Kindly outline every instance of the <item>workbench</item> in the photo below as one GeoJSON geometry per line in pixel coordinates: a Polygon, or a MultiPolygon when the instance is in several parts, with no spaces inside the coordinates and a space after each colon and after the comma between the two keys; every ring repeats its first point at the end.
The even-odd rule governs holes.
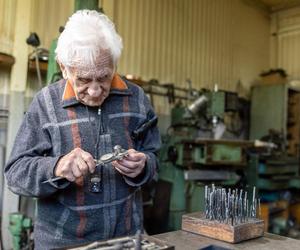
{"type": "Polygon", "coordinates": [[[165,241],[169,244],[174,246],[176,250],[190,250],[213,249],[220,249],[219,247],[225,248],[227,250],[233,250],[237,249],[248,250],[283,250],[300,250],[300,240],[298,240],[281,236],[267,233],[262,237],[254,239],[241,242],[242,243],[232,244],[216,240],[209,238],[180,230],[156,235],[154,237],[165,241]],[[213,248],[212,245],[215,247],[213,248]]]}

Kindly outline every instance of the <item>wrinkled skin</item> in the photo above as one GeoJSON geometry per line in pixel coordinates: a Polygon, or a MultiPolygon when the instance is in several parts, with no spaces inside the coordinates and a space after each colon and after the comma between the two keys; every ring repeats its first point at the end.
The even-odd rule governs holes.
{"type": "MultiPolygon", "coordinates": [[[[71,81],[76,95],[77,100],[87,106],[100,107],[109,94],[113,77],[115,73],[115,67],[111,55],[108,53],[102,53],[96,61],[96,64],[91,67],[66,67],[60,63],[60,65],[64,78],[71,81]]],[[[61,176],[72,182],[79,178],[95,171],[95,163],[91,154],[79,148],[76,148],[68,154],[60,158],[55,168],[55,176],[61,176]]],[[[129,155],[125,158],[121,160],[113,162],[112,164],[118,172],[129,177],[133,178],[142,173],[145,166],[146,159],[146,155],[133,149],[128,150],[129,155]]]]}
{"type": "Polygon", "coordinates": [[[67,79],[71,81],[76,95],[77,100],[84,104],[88,106],[92,106],[96,107],[101,105],[108,96],[110,89],[112,80],[115,73],[115,66],[112,59],[111,55],[107,52],[103,52],[99,56],[94,65],[90,66],[66,67],[60,65],[64,75],[67,79]]]}
{"type": "Polygon", "coordinates": [[[55,176],[59,176],[63,177],[72,182],[74,182],[76,179],[86,175],[89,173],[93,173],[95,170],[96,165],[95,164],[94,160],[91,154],[85,151],[80,148],[75,148],[70,152],[66,155],[61,158],[60,159],[57,164],[55,170],[55,176]]]}
{"type": "Polygon", "coordinates": [[[115,168],[118,171],[122,174],[132,178],[137,177],[143,171],[146,161],[146,156],[144,153],[136,151],[133,149],[129,149],[128,152],[128,156],[127,156],[121,160],[117,161],[114,161],[112,164],[115,168]]]}

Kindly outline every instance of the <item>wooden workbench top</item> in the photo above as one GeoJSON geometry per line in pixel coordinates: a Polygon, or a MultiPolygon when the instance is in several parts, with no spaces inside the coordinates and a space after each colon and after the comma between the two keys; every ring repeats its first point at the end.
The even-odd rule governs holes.
{"type": "Polygon", "coordinates": [[[241,249],[244,250],[300,250],[300,240],[284,237],[277,235],[267,233],[262,237],[254,239],[241,242],[242,243],[232,244],[216,240],[202,236],[187,232],[179,230],[179,231],[170,232],[162,234],[154,235],[154,237],[165,241],[174,246],[176,250],[200,250],[205,247],[213,245],[225,248],[229,250],[241,249]]]}

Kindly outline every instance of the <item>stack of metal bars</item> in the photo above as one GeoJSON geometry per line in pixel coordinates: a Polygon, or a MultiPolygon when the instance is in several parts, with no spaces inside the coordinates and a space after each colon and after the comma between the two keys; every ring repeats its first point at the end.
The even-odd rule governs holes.
{"type": "Polygon", "coordinates": [[[241,189],[232,189],[228,188],[227,192],[225,188],[216,187],[213,183],[211,187],[205,186],[205,218],[211,220],[216,220],[221,223],[231,224],[231,226],[247,222],[250,218],[257,218],[260,214],[260,199],[256,198],[256,186],[253,187],[252,200],[251,204],[249,203],[247,190],[246,192],[241,189]],[[259,212],[257,213],[257,207],[259,212]]]}

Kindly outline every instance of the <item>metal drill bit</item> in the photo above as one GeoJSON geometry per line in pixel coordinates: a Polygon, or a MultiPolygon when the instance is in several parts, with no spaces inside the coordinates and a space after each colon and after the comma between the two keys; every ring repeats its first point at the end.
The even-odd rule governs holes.
{"type": "Polygon", "coordinates": [[[243,201],[242,199],[243,191],[241,188],[239,198],[239,223],[241,223],[243,218],[243,201]]]}
{"type": "Polygon", "coordinates": [[[220,223],[221,221],[221,189],[217,189],[217,201],[216,199],[217,205],[217,218],[220,223]]]}
{"type": "Polygon", "coordinates": [[[244,216],[244,223],[246,221],[247,213],[247,205],[248,195],[247,191],[245,191],[244,202],[244,213],[243,218],[244,216]]]}
{"type": "Polygon", "coordinates": [[[258,208],[259,214],[259,218],[261,218],[261,208],[260,199],[258,199],[258,208]]]}
{"type": "Polygon", "coordinates": [[[222,211],[221,209],[222,215],[222,222],[226,221],[225,220],[225,216],[226,202],[226,191],[223,187],[222,190],[222,211]]]}
{"type": "Polygon", "coordinates": [[[226,192],[225,193],[225,219],[227,224],[228,224],[229,216],[229,209],[228,200],[228,196],[226,192]]]}
{"type": "Polygon", "coordinates": [[[246,203],[246,219],[248,222],[249,214],[249,202],[247,198],[246,203]]]}
{"type": "Polygon", "coordinates": [[[211,192],[209,198],[210,196],[209,203],[209,219],[212,220],[213,218],[213,211],[212,202],[213,192],[211,192]]]}
{"type": "Polygon", "coordinates": [[[238,197],[236,193],[235,200],[235,224],[237,224],[238,218],[238,197]]]}
{"type": "Polygon", "coordinates": [[[251,213],[251,217],[254,218],[256,217],[256,199],[255,197],[256,195],[255,191],[256,193],[256,188],[254,185],[253,190],[252,200],[251,213]]]}
{"type": "Polygon", "coordinates": [[[205,218],[208,218],[208,187],[206,184],[205,189],[205,218]]]}
{"type": "Polygon", "coordinates": [[[235,203],[234,198],[235,192],[236,191],[232,190],[231,201],[231,213],[232,221],[232,225],[234,225],[235,211],[235,203]]]}

